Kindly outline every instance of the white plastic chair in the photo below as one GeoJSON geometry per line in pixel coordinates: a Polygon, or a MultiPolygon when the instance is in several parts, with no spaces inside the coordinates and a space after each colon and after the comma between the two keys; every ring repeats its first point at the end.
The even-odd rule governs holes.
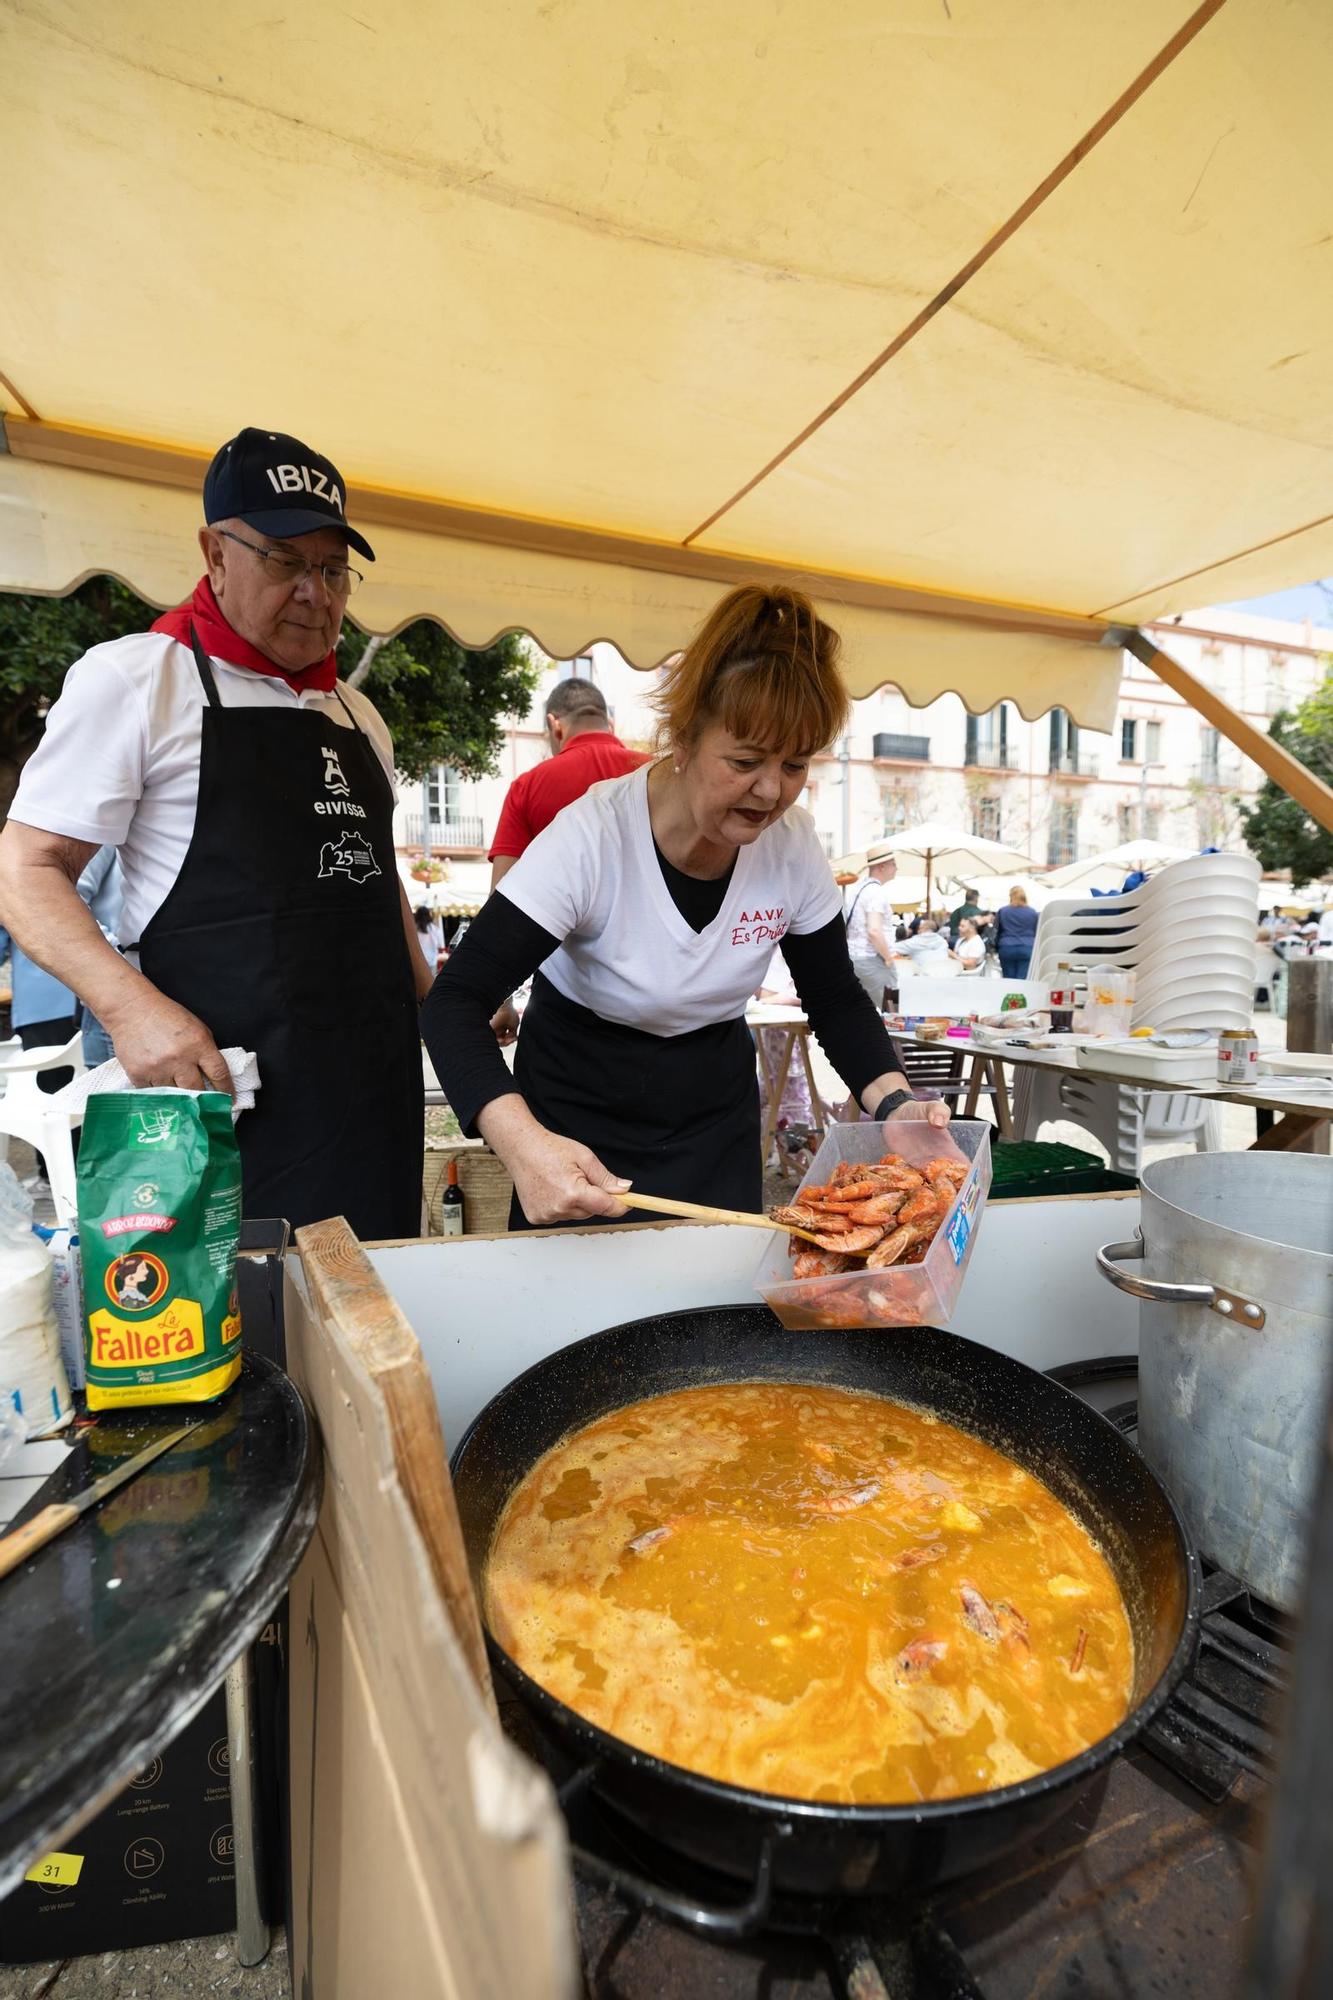
{"type": "Polygon", "coordinates": [[[1136,1177],[1141,1173],[1143,1145],[1150,1140],[1190,1140],[1196,1151],[1216,1150],[1220,1130],[1215,1106],[1209,1100],[1182,1093],[1149,1092],[1077,1072],[1038,1072],[1026,1068],[1020,1071],[1014,1099],[1014,1128],[1020,1138],[1033,1139],[1046,1121],[1067,1121],[1081,1126],[1104,1144],[1114,1170],[1136,1177]]]}
{"type": "Polygon", "coordinates": [[[17,1040],[0,1046],[0,1160],[7,1160],[10,1137],[23,1140],[44,1156],[58,1222],[74,1226],[77,1213],[77,1195],[72,1135],[73,1123],[70,1113],[61,1107],[59,1097],[41,1092],[36,1078],[44,1072],[71,1068],[76,1075],[85,1069],[80,1031],[63,1047],[37,1048],[24,1052],[17,1040]]]}

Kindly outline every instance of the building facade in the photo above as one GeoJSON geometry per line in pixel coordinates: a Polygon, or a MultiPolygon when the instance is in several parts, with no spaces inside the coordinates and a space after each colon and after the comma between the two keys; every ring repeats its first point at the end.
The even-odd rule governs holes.
{"type": "MultiPolygon", "coordinates": [[[[856,704],[848,736],[815,761],[804,797],[829,857],[851,852],[917,821],[941,819],[1029,854],[1036,873],[1141,836],[1188,848],[1241,845],[1238,806],[1257,794],[1263,774],[1148,670],[1126,653],[1115,727],[1106,735],[1081,729],[1060,709],[1027,721],[1013,701],[973,718],[954,695],[915,709],[890,685],[856,704]]],[[[450,882],[461,895],[484,888],[490,877],[485,855],[509,781],[547,754],[540,707],[555,680],[574,671],[602,686],[617,734],[635,746],[652,747],[656,722],[648,701],[653,677],[633,670],[609,644],[576,661],[554,664],[543,674],[530,716],[509,726],[497,777],[465,782],[442,766],[421,783],[403,783],[397,826],[400,848],[448,860],[450,882]]],[[[1326,673],[1333,630],[1228,612],[1203,612],[1153,629],[1166,649],[1259,728],[1266,728],[1274,712],[1297,705],[1326,673]]]]}

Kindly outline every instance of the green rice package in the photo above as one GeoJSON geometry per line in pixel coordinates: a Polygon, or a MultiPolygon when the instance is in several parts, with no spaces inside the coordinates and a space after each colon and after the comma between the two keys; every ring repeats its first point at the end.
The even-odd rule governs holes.
{"type": "Polygon", "coordinates": [[[229,1099],[224,1092],[141,1091],[96,1094],[88,1099],[78,1159],[78,1213],[83,1262],[88,1405],[91,1410],[122,1405],[209,1401],[223,1393],[239,1374],[242,1346],[235,1271],[241,1212],[241,1170],[229,1099]]]}

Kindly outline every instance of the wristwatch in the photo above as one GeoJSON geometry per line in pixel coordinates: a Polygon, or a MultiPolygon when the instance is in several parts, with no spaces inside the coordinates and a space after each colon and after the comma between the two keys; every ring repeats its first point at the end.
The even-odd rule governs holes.
{"type": "Polygon", "coordinates": [[[881,1099],[872,1115],[875,1121],[883,1121],[903,1105],[912,1101],[913,1095],[912,1090],[900,1089],[891,1092],[881,1099]]]}

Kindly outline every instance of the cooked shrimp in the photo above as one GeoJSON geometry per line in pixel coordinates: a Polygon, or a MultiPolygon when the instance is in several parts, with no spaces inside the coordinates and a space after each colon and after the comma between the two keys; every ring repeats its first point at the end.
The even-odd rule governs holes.
{"type": "Polygon", "coordinates": [[[867,1269],[874,1270],[885,1268],[898,1262],[906,1251],[917,1239],[917,1231],[912,1225],[906,1225],[898,1228],[883,1237],[867,1258],[867,1269]]]}
{"type": "Polygon", "coordinates": [[[796,1256],[793,1266],[793,1278],[800,1279],[834,1276],[848,1267],[852,1260],[843,1254],[802,1248],[796,1256]]]}
{"type": "Polygon", "coordinates": [[[905,1679],[918,1678],[947,1654],[947,1641],[922,1638],[911,1641],[897,1656],[896,1665],[898,1676],[905,1679]]]}
{"type": "Polygon", "coordinates": [[[903,1570],[911,1569],[936,1560],[947,1553],[946,1544],[936,1542],[908,1549],[897,1558],[896,1567],[903,1570]]]}
{"type": "Polygon", "coordinates": [[[970,1169],[968,1163],[964,1160],[947,1157],[940,1157],[926,1163],[922,1170],[928,1180],[940,1176],[952,1179],[960,1183],[966,1178],[970,1169]]]}
{"type": "Polygon", "coordinates": [[[928,1219],[941,1220],[944,1212],[940,1195],[925,1186],[907,1196],[898,1213],[898,1219],[901,1224],[923,1222],[928,1219]]]}
{"type": "Polygon", "coordinates": [[[882,1226],[868,1226],[849,1228],[847,1233],[824,1232],[822,1228],[815,1232],[815,1241],[821,1249],[856,1257],[864,1254],[878,1245],[884,1233],[882,1226]]]}
{"type": "Polygon", "coordinates": [[[772,1208],[769,1212],[772,1219],[790,1228],[812,1231],[819,1226],[821,1218],[819,1212],[805,1201],[772,1208]]]}
{"type": "Polygon", "coordinates": [[[975,1586],[965,1582],[960,1585],[960,1596],[963,1608],[963,1618],[970,1628],[986,1641],[995,1642],[1001,1637],[1001,1626],[993,1608],[975,1586]]]}
{"type": "Polygon", "coordinates": [[[848,1211],[850,1220],[857,1224],[886,1224],[895,1218],[903,1202],[903,1195],[895,1190],[880,1193],[855,1205],[848,1211]]]}

